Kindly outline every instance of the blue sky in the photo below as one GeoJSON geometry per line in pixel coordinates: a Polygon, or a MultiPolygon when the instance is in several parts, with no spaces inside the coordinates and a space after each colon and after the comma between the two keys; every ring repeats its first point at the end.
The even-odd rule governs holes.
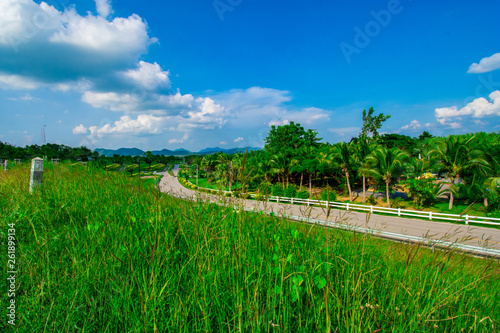
{"type": "Polygon", "coordinates": [[[21,146],[42,143],[42,129],[45,124],[47,142],[94,148],[138,147],[145,150],[186,148],[263,146],[269,127],[294,121],[317,130],[325,142],[348,140],[360,132],[362,110],[373,106],[376,112],[393,115],[382,127],[382,132],[417,136],[425,130],[435,135],[500,130],[500,3],[496,1],[447,1],[401,0],[377,1],[315,0],[308,1],[258,0],[117,1],[101,0],[92,1],[52,0],[45,2],[26,0],[1,0],[0,9],[0,140],[21,146]]]}

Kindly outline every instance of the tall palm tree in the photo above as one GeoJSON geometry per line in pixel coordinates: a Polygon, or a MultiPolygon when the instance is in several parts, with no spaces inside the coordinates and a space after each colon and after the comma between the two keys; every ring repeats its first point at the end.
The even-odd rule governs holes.
{"type": "Polygon", "coordinates": [[[278,175],[278,182],[281,174],[281,179],[283,187],[284,190],[285,188],[285,179],[287,175],[289,166],[289,162],[284,154],[279,153],[271,156],[271,158],[270,163],[273,165],[272,172],[278,175]]]}
{"type": "Polygon", "coordinates": [[[394,178],[400,175],[402,171],[402,162],[408,155],[407,153],[396,148],[389,149],[384,146],[380,146],[370,155],[366,158],[372,167],[371,172],[375,175],[381,178],[385,181],[386,187],[386,195],[388,206],[391,209],[390,198],[390,194],[389,190],[394,178]]]}
{"type": "Polygon", "coordinates": [[[367,139],[358,139],[356,149],[356,154],[354,155],[356,163],[359,165],[358,174],[362,176],[363,192],[362,202],[365,203],[366,201],[366,177],[370,175],[371,169],[369,162],[367,158],[375,149],[375,144],[369,144],[367,139]]]}
{"type": "Polygon", "coordinates": [[[475,135],[467,139],[463,137],[451,135],[438,141],[436,148],[431,151],[432,155],[436,156],[440,170],[446,172],[451,181],[450,193],[449,210],[453,208],[454,199],[456,190],[456,180],[460,178],[464,171],[472,169],[480,169],[488,166],[488,162],[484,158],[484,154],[480,149],[475,149],[474,145],[475,135]]]}
{"type": "Polygon", "coordinates": [[[350,143],[343,142],[339,142],[335,147],[335,151],[334,155],[345,177],[346,181],[347,189],[348,187],[350,201],[352,201],[352,189],[351,191],[349,172],[351,169],[353,160],[352,147],[350,143]]]}

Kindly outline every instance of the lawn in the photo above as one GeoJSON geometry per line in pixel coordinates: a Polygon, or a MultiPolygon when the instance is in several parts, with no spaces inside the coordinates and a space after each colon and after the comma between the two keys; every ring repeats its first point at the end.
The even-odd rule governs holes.
{"type": "MultiPolygon", "coordinates": [[[[498,260],[474,258],[451,251],[432,251],[417,246],[382,240],[366,235],[309,225],[201,202],[189,202],[169,197],[142,185],[143,181],[120,173],[110,173],[94,168],[60,164],[46,167],[42,191],[29,195],[27,189],[28,165],[0,173],[0,233],[2,244],[6,244],[9,225],[14,225],[16,238],[16,285],[17,319],[15,329],[7,323],[6,315],[0,317],[2,331],[35,332],[301,332],[492,332],[500,325],[500,286],[498,279],[500,268],[498,260]]],[[[8,300],[7,292],[2,292],[0,298],[4,306],[8,300]]],[[[0,288],[8,290],[7,279],[1,279],[0,288]]],[[[6,251],[2,251],[3,262],[7,263],[6,251]]]]}

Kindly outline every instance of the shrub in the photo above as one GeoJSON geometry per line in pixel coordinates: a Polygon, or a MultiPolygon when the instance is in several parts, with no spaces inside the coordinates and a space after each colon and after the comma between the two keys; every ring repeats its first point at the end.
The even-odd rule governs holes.
{"type": "Polygon", "coordinates": [[[226,192],[225,195],[227,197],[231,197],[231,192],[226,192]]]}
{"type": "Polygon", "coordinates": [[[291,198],[295,197],[297,192],[297,187],[296,189],[295,185],[289,184],[287,188],[285,189],[283,194],[285,198],[286,197],[291,198]]]}
{"type": "Polygon", "coordinates": [[[263,200],[264,196],[260,193],[259,193],[257,194],[256,194],[254,198],[259,201],[263,200]]]}
{"type": "Polygon", "coordinates": [[[296,193],[295,197],[301,199],[308,199],[310,198],[310,194],[309,191],[305,190],[301,190],[296,193]]]}
{"type": "Polygon", "coordinates": [[[372,194],[371,196],[367,198],[368,203],[372,204],[370,205],[375,205],[377,203],[375,198],[372,194]]]}
{"type": "Polygon", "coordinates": [[[403,204],[404,200],[400,197],[396,197],[398,198],[394,198],[391,202],[391,207],[394,208],[402,208],[403,206],[403,204]]]}
{"type": "Polygon", "coordinates": [[[324,190],[321,195],[321,200],[326,201],[335,201],[337,198],[336,193],[334,191],[328,190],[324,190]]]}
{"type": "Polygon", "coordinates": [[[284,193],[283,188],[281,184],[276,184],[272,186],[271,190],[271,194],[274,196],[283,196],[284,193]]]}

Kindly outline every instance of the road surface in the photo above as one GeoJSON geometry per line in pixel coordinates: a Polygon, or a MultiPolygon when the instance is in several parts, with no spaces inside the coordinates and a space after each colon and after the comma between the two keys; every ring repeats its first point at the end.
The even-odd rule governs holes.
{"type": "MultiPolygon", "coordinates": [[[[316,223],[332,227],[354,230],[359,232],[370,233],[377,236],[402,241],[419,242],[429,246],[444,247],[453,247],[459,250],[485,256],[500,258],[500,229],[456,224],[444,222],[436,222],[417,219],[371,214],[333,209],[328,210],[323,207],[311,207],[271,202],[265,202],[253,200],[233,199],[232,204],[241,204],[248,210],[271,212],[286,217],[311,223],[316,223]]],[[[168,172],[162,172],[163,177],[159,184],[159,190],[164,193],[187,198],[195,198],[200,196],[206,200],[214,202],[220,201],[220,197],[199,192],[184,188],[178,181],[176,176],[172,177],[168,172]]],[[[172,171],[176,175],[178,168],[172,171]]]]}

